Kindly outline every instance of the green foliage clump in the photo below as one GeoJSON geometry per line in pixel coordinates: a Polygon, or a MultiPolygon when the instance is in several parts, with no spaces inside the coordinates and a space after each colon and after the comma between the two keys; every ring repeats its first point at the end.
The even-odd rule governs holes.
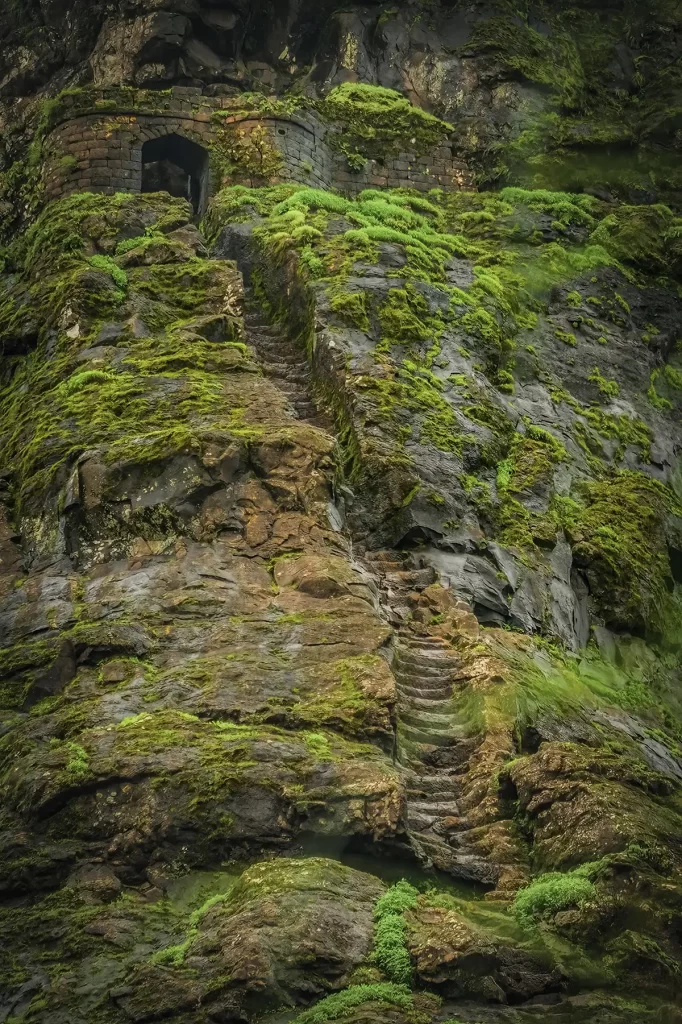
{"type": "Polygon", "coordinates": [[[211,164],[214,175],[221,184],[242,180],[250,186],[273,184],[284,168],[284,157],[274,143],[271,133],[263,124],[258,124],[249,130],[241,127],[239,122],[229,123],[226,118],[230,116],[230,111],[220,110],[213,115],[213,120],[216,125],[211,153],[211,164]]]}
{"type": "Polygon", "coordinates": [[[68,759],[65,765],[65,770],[68,774],[77,778],[86,777],[89,773],[89,756],[86,750],[78,744],[72,741],[68,741],[65,743],[68,759]]]}
{"type": "MultiPolygon", "coordinates": [[[[183,262],[158,262],[124,271],[110,253],[131,236],[144,246],[164,239],[163,231],[187,222],[190,212],[187,203],[151,195],[106,195],[82,193],[52,203],[14,245],[13,262],[21,268],[16,285],[25,311],[39,326],[36,347],[20,359],[5,364],[0,389],[0,436],[4,464],[18,474],[17,511],[22,515],[32,495],[38,503],[60,466],[78,457],[83,451],[101,448],[103,458],[110,462],[130,459],[145,463],[182,451],[198,451],[202,432],[218,426],[246,437],[241,411],[225,405],[223,381],[217,371],[231,372],[247,365],[247,349],[237,341],[212,342],[190,327],[191,318],[217,312],[234,284],[234,270],[225,262],[186,256],[183,262]],[[78,361],[75,353],[93,343],[103,322],[120,314],[121,303],[143,293],[147,329],[140,338],[128,334],[123,362],[95,368],[78,361]]],[[[0,303],[0,338],[12,337],[18,313],[14,306],[0,303]]],[[[224,334],[238,337],[238,318],[226,315],[224,334]]],[[[179,258],[161,246],[154,259],[179,258]]]]}
{"type": "Polygon", "coordinates": [[[662,385],[668,388],[668,395],[677,390],[682,389],[682,372],[667,364],[663,369],[657,367],[651,372],[649,386],[647,392],[647,398],[653,407],[662,411],[671,411],[673,407],[673,402],[670,397],[659,394],[658,387],[662,385]]]}
{"type": "Polygon", "coordinates": [[[514,433],[509,454],[497,467],[497,485],[500,490],[515,493],[520,493],[529,489],[541,478],[546,477],[550,474],[554,466],[568,460],[568,453],[564,445],[549,432],[528,422],[526,426],[526,434],[514,433]]]}
{"type": "Polygon", "coordinates": [[[598,367],[595,366],[588,375],[588,380],[597,384],[600,394],[608,398],[617,397],[620,393],[620,387],[616,380],[609,380],[602,375],[598,367]]]}
{"type": "Polygon", "coordinates": [[[618,439],[620,443],[614,455],[615,461],[620,461],[629,446],[638,447],[640,451],[640,459],[648,461],[651,449],[652,437],[651,429],[641,419],[623,414],[615,414],[606,412],[599,408],[582,408],[577,410],[597,432],[604,437],[618,439]]]}
{"type": "Polygon", "coordinates": [[[330,137],[331,144],[346,154],[352,167],[358,170],[366,158],[382,157],[406,151],[421,155],[444,141],[452,130],[452,126],[414,105],[405,97],[394,90],[362,83],[345,82],[334,88],[317,106],[322,116],[339,127],[339,133],[330,137]]]}
{"type": "Polygon", "coordinates": [[[345,321],[363,331],[369,331],[369,313],[370,298],[367,292],[362,291],[350,293],[341,291],[333,295],[330,302],[331,309],[345,321]]]}
{"type": "Polygon", "coordinates": [[[289,183],[265,187],[252,187],[245,185],[234,185],[221,189],[212,200],[202,225],[204,231],[209,241],[214,241],[222,225],[228,222],[238,222],[247,220],[255,214],[261,217],[268,217],[276,207],[296,192],[302,190],[305,186],[289,183]]]}
{"type": "Polygon", "coordinates": [[[403,914],[416,905],[418,890],[405,880],[401,880],[386,891],[377,901],[374,912],[375,923],[374,946],[372,956],[373,960],[386,976],[393,982],[401,984],[409,984],[413,974],[411,958],[405,943],[405,934],[407,927],[403,914]]]}
{"type": "Polygon", "coordinates": [[[100,254],[96,254],[89,258],[90,265],[98,269],[109,273],[116,286],[123,291],[127,288],[127,276],[124,270],[120,268],[112,257],[100,254]]]}
{"type": "Polygon", "coordinates": [[[570,907],[580,907],[596,897],[596,887],[581,868],[574,871],[565,873],[554,872],[543,875],[536,879],[528,886],[519,890],[514,898],[513,912],[519,922],[526,925],[533,924],[536,920],[550,918],[560,911],[570,907]]]}
{"type": "Polygon", "coordinates": [[[672,234],[682,223],[666,205],[653,205],[629,206],[623,205],[600,221],[591,234],[590,243],[604,248],[618,262],[626,265],[631,264],[650,273],[671,270],[669,243],[672,234]]]}
{"type": "Polygon", "coordinates": [[[505,187],[499,194],[501,199],[513,205],[526,205],[532,210],[550,214],[556,222],[565,228],[572,224],[594,227],[596,223],[595,212],[599,205],[598,201],[593,196],[550,191],[542,189],[529,190],[516,187],[505,187]]]}
{"type": "Polygon", "coordinates": [[[413,996],[408,986],[403,984],[384,983],[352,985],[342,991],[328,996],[311,1008],[298,1015],[292,1024],[324,1024],[328,1021],[342,1018],[364,1003],[378,1003],[407,1009],[412,1006],[413,996]]]}
{"type": "Polygon", "coordinates": [[[479,22],[463,51],[473,53],[489,52],[501,64],[519,73],[529,80],[550,87],[557,101],[570,108],[578,104],[585,88],[585,75],[574,35],[561,25],[555,24],[550,35],[546,36],[533,28],[515,13],[496,14],[479,22]]]}
{"type": "Polygon", "coordinates": [[[213,908],[229,900],[230,892],[215,894],[207,899],[203,904],[190,914],[188,932],[183,942],[172,946],[166,947],[153,954],[151,959],[153,963],[176,967],[180,967],[184,963],[187,952],[199,933],[199,927],[202,920],[213,908]]]}
{"type": "Polygon", "coordinates": [[[434,341],[436,333],[442,331],[442,319],[431,317],[428,302],[409,281],[404,288],[392,288],[380,310],[379,317],[383,335],[382,342],[388,344],[399,343],[414,345],[429,341],[434,341]]]}
{"type": "Polygon", "coordinates": [[[585,567],[593,594],[608,622],[636,627],[655,623],[660,614],[670,570],[664,527],[666,515],[675,505],[672,494],[666,486],[642,473],[621,470],[604,479],[587,482],[583,485],[582,500],[564,508],[564,523],[573,541],[574,555],[578,564],[585,567]]]}

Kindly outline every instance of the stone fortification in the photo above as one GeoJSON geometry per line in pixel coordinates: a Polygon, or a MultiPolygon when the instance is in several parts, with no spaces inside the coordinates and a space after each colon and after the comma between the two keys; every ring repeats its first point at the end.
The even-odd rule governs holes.
{"type": "Polygon", "coordinates": [[[255,184],[296,181],[320,188],[335,188],[352,195],[368,188],[457,189],[472,183],[464,163],[455,157],[447,142],[422,155],[404,152],[366,160],[362,168],[352,169],[345,154],[334,148],[333,136],[337,129],[324,123],[315,113],[304,109],[275,115],[244,116],[244,111],[233,112],[235,98],[206,95],[200,87],[176,87],[162,92],[128,89],[79,90],[61,97],[58,122],[46,138],[46,159],[43,178],[47,200],[81,190],[109,193],[142,191],[144,143],[174,134],[201,146],[211,156],[207,198],[222,184],[216,166],[224,154],[226,133],[230,133],[231,181],[255,184]]]}

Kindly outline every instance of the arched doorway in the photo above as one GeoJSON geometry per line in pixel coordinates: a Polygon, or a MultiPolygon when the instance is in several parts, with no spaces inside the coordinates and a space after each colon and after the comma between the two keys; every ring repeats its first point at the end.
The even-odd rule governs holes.
{"type": "Polygon", "coordinates": [[[195,214],[198,218],[203,212],[208,195],[208,153],[203,147],[186,138],[174,133],[144,142],[142,149],[142,192],[166,191],[173,196],[185,198],[191,202],[195,214]]]}

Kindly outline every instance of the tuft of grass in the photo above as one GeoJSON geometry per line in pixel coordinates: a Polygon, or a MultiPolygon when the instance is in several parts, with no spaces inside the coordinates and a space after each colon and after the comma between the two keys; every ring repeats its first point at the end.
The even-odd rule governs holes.
{"type": "Polygon", "coordinates": [[[560,911],[570,907],[581,907],[596,896],[596,889],[592,881],[586,876],[591,865],[584,865],[574,871],[565,873],[554,872],[543,875],[536,879],[528,886],[517,892],[512,908],[514,915],[521,924],[530,925],[539,920],[550,918],[560,911]]]}
{"type": "Polygon", "coordinates": [[[413,996],[407,985],[388,983],[353,985],[342,991],[328,996],[313,1007],[303,1012],[294,1020],[293,1024],[323,1024],[327,1021],[339,1019],[347,1015],[350,1011],[366,1002],[377,1002],[403,1008],[411,1008],[413,996]]]}
{"type": "Polygon", "coordinates": [[[403,916],[405,912],[415,906],[419,891],[404,879],[388,889],[378,900],[374,910],[375,926],[373,960],[386,976],[393,982],[399,984],[410,984],[413,973],[411,958],[405,942],[405,933],[407,926],[403,916]]]}

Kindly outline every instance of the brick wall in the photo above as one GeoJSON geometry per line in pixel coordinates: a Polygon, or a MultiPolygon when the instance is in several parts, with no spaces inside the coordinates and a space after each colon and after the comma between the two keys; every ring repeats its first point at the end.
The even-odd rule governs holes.
{"type": "MultiPolygon", "coordinates": [[[[90,106],[86,113],[78,111],[79,97],[65,97],[61,121],[46,139],[43,179],[48,200],[74,191],[131,192],[142,190],[142,146],[148,140],[174,133],[185,137],[209,150],[216,144],[218,129],[213,115],[217,111],[230,109],[230,99],[204,95],[199,88],[175,88],[138,103],[126,91],[101,91],[89,94],[90,106]]],[[[453,156],[448,146],[443,146],[420,158],[406,153],[383,161],[369,161],[361,171],[350,171],[344,156],[328,144],[329,129],[311,114],[296,114],[284,117],[242,118],[225,115],[220,124],[232,125],[247,137],[257,126],[264,126],[273,146],[282,154],[283,166],[276,179],[296,181],[353,194],[366,188],[409,187],[424,191],[437,187],[454,190],[471,184],[471,177],[465,166],[453,156]]],[[[262,184],[236,175],[235,182],[262,184]]],[[[213,191],[218,183],[212,178],[209,187],[213,191]]]]}

